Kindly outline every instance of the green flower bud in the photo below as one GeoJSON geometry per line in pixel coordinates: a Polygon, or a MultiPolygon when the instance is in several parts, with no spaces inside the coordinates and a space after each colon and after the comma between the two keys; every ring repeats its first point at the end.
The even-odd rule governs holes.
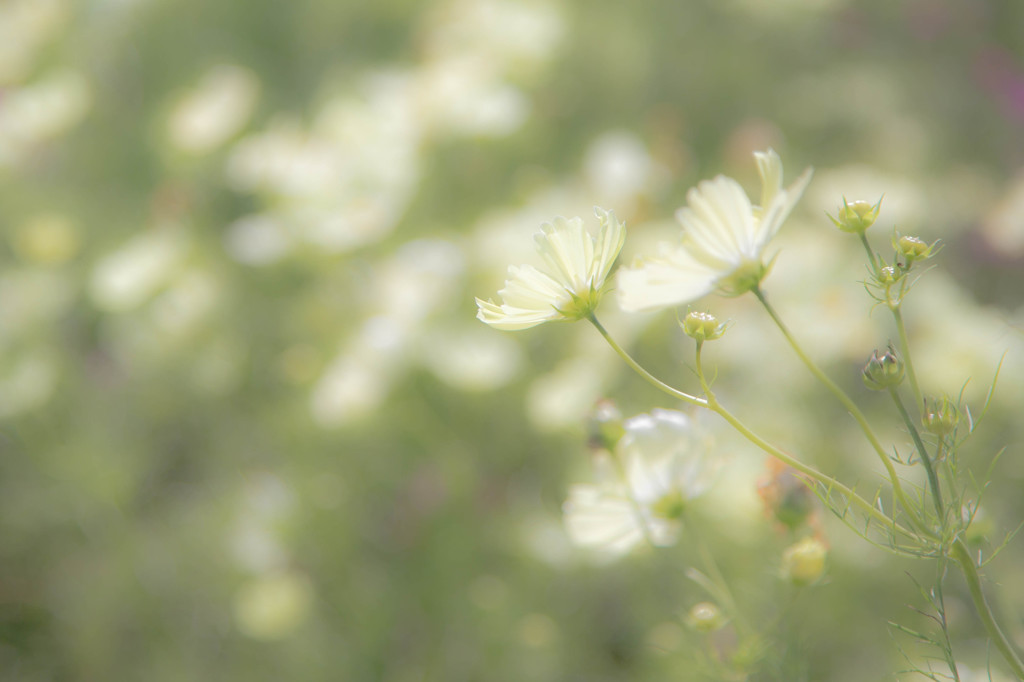
{"type": "Polygon", "coordinates": [[[608,399],[602,399],[596,405],[587,420],[588,445],[595,450],[604,450],[613,451],[619,441],[625,433],[622,414],[614,402],[608,399]]]}
{"type": "Polygon", "coordinates": [[[891,285],[897,282],[904,274],[897,268],[893,266],[884,266],[879,270],[878,279],[879,282],[884,285],[891,285]]]}
{"type": "Polygon", "coordinates": [[[926,431],[938,436],[945,436],[955,431],[959,421],[959,409],[948,396],[944,396],[940,399],[925,402],[925,407],[923,417],[923,424],[926,431]]]}
{"type": "Polygon", "coordinates": [[[808,585],[817,581],[824,573],[827,554],[827,548],[819,539],[808,537],[789,547],[783,552],[781,576],[796,585],[808,585]]]}
{"type": "Polygon", "coordinates": [[[893,246],[896,251],[906,262],[908,266],[914,262],[929,259],[936,251],[937,241],[930,245],[916,236],[901,236],[897,233],[893,238],[893,246]]]}
{"type": "Polygon", "coordinates": [[[829,215],[834,224],[842,231],[857,234],[864,233],[877,219],[882,198],[874,206],[866,201],[860,200],[850,203],[843,198],[844,205],[838,210],[836,217],[829,215]]]}
{"type": "Polygon", "coordinates": [[[683,320],[682,327],[685,333],[699,342],[718,339],[723,335],[727,327],[727,323],[719,323],[718,319],[712,314],[703,312],[690,311],[683,320]]]}
{"type": "Polygon", "coordinates": [[[709,633],[720,629],[725,625],[726,620],[719,607],[713,603],[709,602],[700,602],[692,607],[687,615],[686,620],[687,625],[694,630],[701,633],[709,633]]]}
{"type": "Polygon", "coordinates": [[[902,361],[897,355],[895,350],[890,343],[889,350],[880,356],[877,348],[861,373],[865,385],[871,390],[882,390],[898,386],[902,381],[904,374],[904,365],[902,361]]]}

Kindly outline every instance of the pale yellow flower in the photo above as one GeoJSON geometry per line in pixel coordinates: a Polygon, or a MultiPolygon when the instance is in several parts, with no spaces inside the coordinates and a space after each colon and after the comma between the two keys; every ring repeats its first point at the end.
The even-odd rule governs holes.
{"type": "Polygon", "coordinates": [[[613,212],[594,207],[600,226],[596,238],[589,233],[580,218],[565,219],[560,217],[542,226],[542,231],[535,235],[536,245],[547,266],[544,270],[530,265],[509,266],[510,278],[498,293],[502,300],[501,305],[477,298],[478,319],[496,328],[506,330],[521,330],[552,320],[579,320],[591,314],[600,301],[608,274],[624,242],[626,228],[616,218],[613,212]]]}
{"type": "Polygon", "coordinates": [[[613,453],[595,458],[596,483],[573,485],[564,507],[564,519],[570,539],[579,546],[597,549],[610,555],[621,555],[647,540],[658,546],[674,545],[687,504],[707,491],[716,476],[720,459],[710,458],[711,441],[687,414],[671,410],[656,409],[627,420],[623,425],[626,432],[613,453]]]}
{"type": "Polygon", "coordinates": [[[617,288],[621,307],[627,311],[642,311],[674,306],[696,300],[714,291],[733,295],[743,293],[758,285],[771,266],[763,261],[763,252],[801,196],[813,173],[809,168],[788,188],[782,188],[782,164],[777,154],[770,149],[755,154],[762,183],[761,205],[753,205],[738,182],[723,175],[702,183],[688,192],[688,205],[676,212],[684,231],[681,243],[671,245],[663,244],[657,256],[645,259],[619,272],[617,288]]]}

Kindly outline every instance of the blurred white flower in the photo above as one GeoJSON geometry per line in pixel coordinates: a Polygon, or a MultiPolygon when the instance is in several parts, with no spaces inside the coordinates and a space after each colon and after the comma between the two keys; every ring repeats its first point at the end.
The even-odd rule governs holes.
{"type": "Polygon", "coordinates": [[[84,76],[70,69],[51,73],[30,84],[4,91],[3,105],[0,109],[0,166],[14,164],[34,145],[57,137],[79,123],[88,111],[92,102],[91,86],[84,76]]]}
{"type": "Polygon", "coordinates": [[[529,328],[550,320],[579,320],[590,314],[600,301],[608,273],[625,240],[625,228],[612,212],[594,207],[601,226],[596,239],[587,231],[581,218],[564,219],[560,217],[542,227],[542,232],[535,234],[536,245],[548,267],[546,272],[529,265],[509,267],[512,277],[499,292],[503,302],[500,306],[489,300],[476,299],[479,308],[477,318],[498,329],[517,330],[529,328]]]}
{"type": "Polygon", "coordinates": [[[612,555],[624,554],[647,538],[653,545],[666,546],[675,542],[686,505],[708,489],[718,468],[718,462],[709,458],[710,442],[689,416],[677,411],[655,409],[649,414],[642,414],[624,422],[626,434],[619,443],[614,454],[606,454],[595,459],[597,483],[572,486],[564,509],[566,527],[573,542],[581,546],[595,548],[612,555]]]}
{"type": "Polygon", "coordinates": [[[770,267],[763,262],[763,252],[801,196],[811,177],[811,169],[807,169],[787,190],[782,188],[782,164],[777,154],[772,149],[755,154],[762,183],[761,207],[753,205],[737,181],[721,175],[710,181],[704,181],[687,193],[688,206],[680,209],[676,215],[684,230],[682,243],[674,245],[662,245],[658,255],[621,270],[618,277],[618,291],[621,308],[631,312],[649,310],[678,305],[698,299],[715,290],[728,294],[738,294],[750,290],[760,282],[770,267]]]}
{"type": "Polygon", "coordinates": [[[90,279],[90,295],[97,307],[109,312],[124,312],[137,307],[147,300],[166,284],[173,274],[181,265],[187,253],[189,245],[185,236],[177,226],[169,225],[134,236],[127,244],[107,255],[95,266],[90,279]]]}
{"type": "Polygon", "coordinates": [[[476,326],[472,329],[453,329],[450,324],[443,324],[422,339],[421,362],[441,380],[454,388],[472,392],[493,390],[505,385],[514,379],[522,363],[522,353],[519,346],[509,336],[494,334],[476,326]]]}
{"type": "Polygon", "coordinates": [[[667,174],[665,169],[653,159],[643,141],[633,132],[621,130],[614,130],[602,134],[589,145],[585,154],[583,172],[588,184],[597,196],[604,197],[606,202],[613,204],[628,214],[635,206],[639,197],[658,186],[667,174]]]}
{"type": "Polygon", "coordinates": [[[237,66],[224,64],[215,67],[205,74],[196,88],[180,100],[171,112],[168,124],[170,137],[173,144],[183,151],[199,154],[211,151],[238,132],[250,118],[257,98],[259,83],[254,73],[247,69],[237,66]]]}

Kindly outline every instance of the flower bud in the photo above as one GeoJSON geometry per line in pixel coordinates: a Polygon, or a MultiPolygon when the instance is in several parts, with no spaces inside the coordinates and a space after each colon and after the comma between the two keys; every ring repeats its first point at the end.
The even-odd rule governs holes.
{"type": "Polygon", "coordinates": [[[883,390],[898,386],[902,381],[904,374],[904,364],[897,354],[891,344],[885,354],[879,355],[877,348],[861,373],[865,385],[871,390],[883,390]]]}
{"type": "Polygon", "coordinates": [[[807,585],[815,582],[824,574],[827,549],[822,541],[812,537],[808,537],[789,547],[783,552],[781,573],[782,577],[797,585],[807,585]]]}
{"type": "Polygon", "coordinates": [[[897,253],[902,256],[908,266],[914,262],[929,259],[934,253],[935,247],[938,243],[929,244],[917,237],[911,236],[901,236],[897,233],[893,239],[893,246],[897,253]]]}
{"type": "Polygon", "coordinates": [[[708,633],[716,631],[725,625],[726,620],[718,606],[710,602],[700,602],[692,607],[688,613],[686,618],[686,622],[689,627],[694,630],[701,633],[708,633]]]}
{"type": "Polygon", "coordinates": [[[959,421],[959,409],[948,396],[944,396],[940,399],[926,402],[922,421],[926,431],[937,436],[944,436],[954,432],[959,421]]]}
{"type": "Polygon", "coordinates": [[[810,520],[815,511],[815,496],[813,492],[793,469],[773,459],[768,459],[768,475],[757,482],[757,491],[762,500],[767,513],[791,530],[795,530],[810,520]]]}
{"type": "Polygon", "coordinates": [[[608,399],[601,399],[587,418],[588,445],[593,449],[613,451],[619,441],[625,433],[622,414],[615,403],[608,399]]]}
{"type": "Polygon", "coordinates": [[[868,201],[860,200],[849,203],[844,197],[844,204],[838,211],[836,217],[829,216],[835,225],[844,232],[859,234],[864,233],[877,219],[882,199],[872,206],[868,201]]]}
{"type": "Polygon", "coordinates": [[[683,320],[682,327],[686,334],[699,342],[718,339],[723,335],[727,327],[727,323],[719,323],[718,319],[710,313],[694,311],[690,311],[683,320]]]}
{"type": "Polygon", "coordinates": [[[897,282],[904,274],[894,266],[885,266],[879,269],[878,280],[882,285],[891,285],[897,282]]]}

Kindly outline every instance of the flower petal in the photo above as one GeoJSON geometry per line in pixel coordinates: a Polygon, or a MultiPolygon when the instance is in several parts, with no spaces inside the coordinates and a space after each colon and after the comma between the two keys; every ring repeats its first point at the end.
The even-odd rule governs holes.
{"type": "Polygon", "coordinates": [[[771,204],[766,206],[757,227],[757,234],[755,239],[756,249],[759,254],[771,239],[776,235],[784,222],[802,196],[813,175],[813,168],[807,168],[796,181],[784,190],[778,191],[773,198],[771,204]]]}
{"type": "Polygon", "coordinates": [[[722,273],[719,269],[698,260],[683,246],[663,248],[659,257],[651,259],[636,266],[620,269],[617,278],[617,294],[620,307],[626,312],[638,312],[679,305],[705,296],[715,288],[715,283],[722,273]]]}
{"type": "Polygon", "coordinates": [[[594,245],[593,240],[584,227],[582,219],[577,217],[570,219],[555,217],[552,222],[543,224],[541,232],[535,235],[538,249],[545,261],[552,268],[552,275],[568,289],[578,293],[590,287],[589,277],[591,264],[594,258],[594,245]]]}

